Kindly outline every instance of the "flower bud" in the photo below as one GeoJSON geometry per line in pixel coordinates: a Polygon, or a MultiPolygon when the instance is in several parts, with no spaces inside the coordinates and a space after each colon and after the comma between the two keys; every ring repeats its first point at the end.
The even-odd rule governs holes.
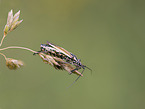
{"type": "Polygon", "coordinates": [[[4,33],[6,36],[9,30],[9,26],[7,25],[5,25],[4,32],[4,33]]]}
{"type": "Polygon", "coordinates": [[[13,17],[13,10],[11,10],[8,14],[7,21],[7,25],[11,25],[10,26],[12,25],[13,17]]]}
{"type": "Polygon", "coordinates": [[[17,29],[15,28],[19,26],[19,24],[24,20],[17,21],[19,20],[20,10],[13,16],[13,11],[11,10],[8,14],[7,23],[4,29],[4,33],[5,35],[9,32],[15,29],[17,29]]]}
{"type": "Polygon", "coordinates": [[[18,21],[12,24],[11,29],[11,31],[17,28],[19,25],[23,20],[19,20],[21,21],[18,21]]]}
{"type": "Polygon", "coordinates": [[[13,23],[15,23],[19,20],[20,10],[14,15],[13,19],[13,23]]]}
{"type": "Polygon", "coordinates": [[[22,62],[22,61],[10,58],[6,58],[6,65],[9,69],[14,70],[19,68],[25,64],[22,62]]]}

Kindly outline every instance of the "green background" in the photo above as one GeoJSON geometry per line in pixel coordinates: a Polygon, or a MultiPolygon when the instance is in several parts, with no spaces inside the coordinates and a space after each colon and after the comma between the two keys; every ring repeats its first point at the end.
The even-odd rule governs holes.
{"type": "Polygon", "coordinates": [[[48,65],[42,62],[39,56],[33,56],[31,52],[19,49],[10,49],[1,52],[7,56],[16,59],[22,59],[25,63],[25,67],[22,68],[15,71],[10,70],[6,67],[4,58],[0,55],[0,109],[145,109],[145,1],[141,0],[37,0],[0,0],[0,38],[2,38],[4,26],[6,23],[7,14],[12,8],[15,14],[19,10],[21,10],[20,19],[24,20],[20,26],[15,30],[7,35],[1,48],[13,45],[25,46],[37,51],[40,49],[40,44],[49,41],[64,48],[73,53],[79,58],[81,59],[83,64],[88,66],[93,70],[93,74],[91,75],[90,71],[86,69],[84,73],[84,77],[80,78],[73,86],[68,89],[67,88],[77,77],[77,75],[70,75],[65,71],[59,71],[48,65]]]}

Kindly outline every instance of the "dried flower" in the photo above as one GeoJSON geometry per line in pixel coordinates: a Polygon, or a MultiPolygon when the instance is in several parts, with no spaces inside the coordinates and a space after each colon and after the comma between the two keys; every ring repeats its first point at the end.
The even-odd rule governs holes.
{"type": "Polygon", "coordinates": [[[19,68],[25,64],[20,60],[18,60],[10,58],[6,58],[6,65],[9,69],[13,70],[12,69],[14,70],[18,68],[19,68]]]}
{"type": "Polygon", "coordinates": [[[13,16],[13,11],[12,10],[8,13],[7,24],[5,26],[4,30],[4,34],[7,35],[7,33],[13,30],[17,27],[18,27],[18,25],[24,20],[17,21],[19,20],[20,10],[13,16]]]}
{"type": "Polygon", "coordinates": [[[45,54],[41,52],[37,54],[40,56],[44,63],[52,65],[54,68],[61,70],[65,70],[71,74],[73,73],[79,75],[83,76],[80,72],[76,70],[72,72],[70,71],[74,70],[74,67],[68,63],[62,60],[61,58],[53,57],[49,55],[45,54]]]}
{"type": "Polygon", "coordinates": [[[49,64],[53,66],[55,65],[58,66],[60,65],[50,56],[43,53],[38,53],[39,57],[40,56],[44,63],[49,64]]]}
{"type": "Polygon", "coordinates": [[[58,65],[62,66],[60,67],[65,70],[71,74],[73,73],[79,75],[83,76],[80,72],[76,70],[72,72],[72,70],[76,69],[71,65],[69,63],[65,62],[61,59],[56,57],[53,57],[53,60],[54,58],[56,62],[60,64],[58,65]]]}

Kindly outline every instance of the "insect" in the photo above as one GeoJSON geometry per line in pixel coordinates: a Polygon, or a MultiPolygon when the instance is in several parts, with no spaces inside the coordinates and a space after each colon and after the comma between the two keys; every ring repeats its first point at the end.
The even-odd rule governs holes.
{"type": "MultiPolygon", "coordinates": [[[[44,54],[49,55],[55,58],[59,58],[63,60],[64,61],[66,62],[64,63],[68,63],[75,66],[77,68],[72,69],[70,73],[71,74],[73,74],[71,73],[80,69],[83,68],[83,70],[81,74],[84,72],[85,68],[89,69],[92,73],[92,70],[86,66],[82,64],[81,65],[81,60],[76,57],[76,55],[75,55],[70,52],[69,52],[63,48],[57,45],[51,43],[47,41],[47,44],[41,44],[40,47],[40,52],[39,50],[36,54],[35,52],[34,55],[40,53],[46,53],[44,54]]],[[[79,79],[81,75],[77,76],[79,77],[73,82],[75,82],[79,79]]]]}

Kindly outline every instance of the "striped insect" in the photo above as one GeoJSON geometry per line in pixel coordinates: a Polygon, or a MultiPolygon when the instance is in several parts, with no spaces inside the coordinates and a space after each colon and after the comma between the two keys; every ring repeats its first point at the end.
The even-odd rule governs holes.
{"type": "MultiPolygon", "coordinates": [[[[63,48],[59,46],[53,44],[47,41],[47,44],[41,44],[40,48],[41,50],[36,53],[33,54],[41,53],[40,52],[44,53],[53,57],[59,58],[63,60],[67,63],[74,65],[76,68],[75,68],[72,70],[71,70],[70,74],[72,74],[72,72],[73,72],[82,68],[83,68],[83,70],[81,74],[84,72],[85,68],[89,69],[92,73],[92,70],[86,66],[81,64],[81,60],[76,57],[77,56],[69,52],[63,48]]],[[[73,82],[75,82],[79,79],[81,75],[79,75],[79,77],[73,82]]]]}

